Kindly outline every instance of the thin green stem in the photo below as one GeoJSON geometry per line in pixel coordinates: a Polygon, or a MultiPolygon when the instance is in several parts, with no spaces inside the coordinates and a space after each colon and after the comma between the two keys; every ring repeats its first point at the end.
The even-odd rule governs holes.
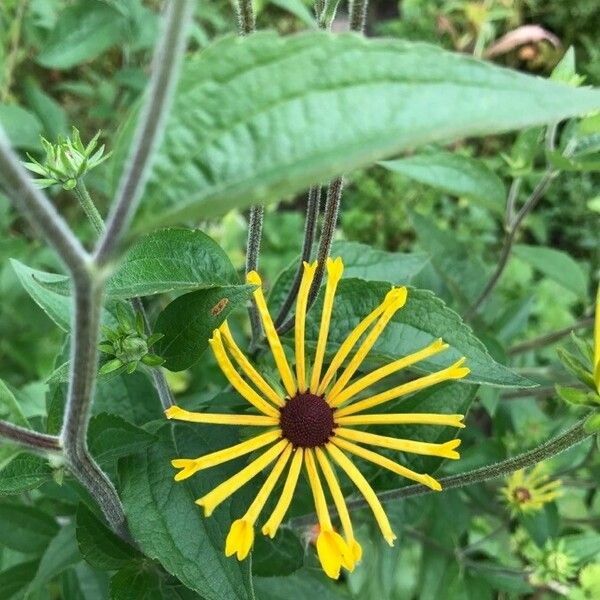
{"type": "Polygon", "coordinates": [[[105,230],[105,224],[90,195],[82,179],[79,179],[74,189],[76,195],[82,208],[91,224],[99,235],[103,234],[105,230]]]}
{"type": "Polygon", "coordinates": [[[352,0],[350,10],[350,30],[358,32],[364,32],[368,5],[368,0],[352,0]]]}
{"type": "Polygon", "coordinates": [[[252,33],[255,29],[255,15],[252,0],[235,0],[235,5],[238,21],[238,28],[240,35],[246,35],[252,33]]]}
{"type": "MultiPolygon", "coordinates": [[[[588,417],[584,417],[568,430],[531,450],[491,465],[439,479],[444,491],[483,482],[510,474],[515,471],[532,466],[559,454],[577,444],[591,437],[585,430],[584,425],[588,417]]],[[[438,493],[423,485],[415,484],[398,489],[382,492],[376,495],[382,502],[393,501],[433,493],[438,493]]],[[[315,515],[311,513],[291,521],[292,525],[298,527],[308,525],[314,521],[315,515]]],[[[348,510],[356,510],[368,506],[367,502],[361,498],[347,501],[348,510]]],[[[330,507],[331,512],[335,514],[335,507],[330,507]]]]}

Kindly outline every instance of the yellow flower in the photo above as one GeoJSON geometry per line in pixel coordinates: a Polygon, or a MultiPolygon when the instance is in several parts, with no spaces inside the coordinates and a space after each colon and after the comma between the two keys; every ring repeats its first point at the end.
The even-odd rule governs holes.
{"type": "Polygon", "coordinates": [[[262,449],[262,453],[239,472],[196,501],[208,517],[219,504],[273,463],[273,467],[246,513],[232,524],[226,542],[225,553],[243,560],[251,550],[254,538],[254,527],[267,500],[285,471],[286,475],[278,501],[262,528],[263,534],[274,537],[291,503],[302,467],[306,470],[319,522],[319,533],[316,543],[318,557],[328,577],[338,578],[342,566],[351,571],[362,556],[361,546],[355,538],[349,513],[340,486],[336,469],[345,473],[366,499],[387,542],[392,546],[396,536],[372,487],[348,455],[354,455],[439,492],[441,485],[428,474],[418,473],[361,445],[377,446],[402,452],[458,459],[459,438],[440,444],[381,436],[356,428],[369,425],[415,424],[463,427],[463,415],[402,413],[398,414],[368,413],[364,411],[446,380],[462,378],[469,373],[462,358],[447,368],[359,400],[359,394],[385,377],[445,350],[448,346],[439,339],[420,350],[360,377],[352,378],[392,317],[406,303],[407,288],[393,288],[378,306],[351,331],[325,370],[325,354],[336,289],[343,273],[343,262],[338,258],[327,262],[327,280],[318,338],[311,369],[306,360],[305,325],[309,292],[318,263],[305,264],[295,312],[295,364],[290,365],[266,305],[259,276],[255,271],[248,274],[247,283],[258,285],[253,294],[286,395],[279,393],[260,375],[235,342],[226,322],[214,333],[210,343],[220,368],[232,385],[260,414],[248,415],[227,415],[190,412],[174,405],[166,411],[167,418],[200,423],[263,427],[265,432],[231,447],[196,458],[182,458],[171,461],[178,470],[174,480],[183,480],[199,471],[262,449]],[[342,535],[335,530],[331,521],[321,477],[323,477],[340,518],[342,535]]]}
{"type": "Polygon", "coordinates": [[[547,474],[542,463],[538,463],[527,475],[524,470],[515,471],[507,478],[506,485],[499,490],[513,514],[541,511],[545,504],[553,501],[561,495],[561,480],[551,480],[547,474]]]}

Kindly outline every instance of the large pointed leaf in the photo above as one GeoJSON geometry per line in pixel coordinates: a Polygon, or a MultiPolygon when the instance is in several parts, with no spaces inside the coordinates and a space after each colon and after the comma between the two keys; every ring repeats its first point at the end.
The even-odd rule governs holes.
{"type": "MultiPolygon", "coordinates": [[[[430,142],[447,142],[468,136],[484,135],[553,122],[600,108],[600,92],[528,76],[428,45],[387,39],[369,40],[350,34],[334,36],[323,32],[312,32],[283,38],[267,32],[241,38],[223,38],[185,64],[163,142],[154,163],[137,223],[138,228],[200,215],[209,216],[254,203],[272,201],[323,179],[430,142]]],[[[115,151],[117,169],[122,168],[135,122],[132,116],[115,151]]]]}

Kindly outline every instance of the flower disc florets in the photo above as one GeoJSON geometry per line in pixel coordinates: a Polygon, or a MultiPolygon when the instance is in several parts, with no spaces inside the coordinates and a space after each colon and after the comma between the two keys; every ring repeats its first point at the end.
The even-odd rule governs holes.
{"type": "Polygon", "coordinates": [[[280,424],[282,435],[290,441],[294,447],[311,448],[325,445],[332,435],[335,426],[332,407],[326,401],[324,397],[307,392],[297,394],[292,398],[280,410],[280,424]]]}

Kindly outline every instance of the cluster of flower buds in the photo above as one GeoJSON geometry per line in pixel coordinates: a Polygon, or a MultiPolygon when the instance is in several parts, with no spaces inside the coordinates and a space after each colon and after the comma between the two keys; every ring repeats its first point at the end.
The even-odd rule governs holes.
{"type": "Polygon", "coordinates": [[[99,346],[101,352],[114,357],[103,364],[99,372],[102,375],[120,370],[132,373],[136,370],[140,362],[147,366],[154,367],[160,366],[165,361],[161,357],[150,352],[150,347],[163,337],[163,334],[158,333],[148,336],[145,332],[144,322],[142,314],[137,312],[133,318],[123,304],[117,304],[116,313],[118,324],[116,328],[103,327],[102,330],[105,338],[99,346]]]}
{"type": "Polygon", "coordinates": [[[76,187],[78,179],[82,177],[88,172],[103,163],[110,155],[110,153],[104,154],[105,146],[103,145],[97,149],[100,130],[87,145],[83,144],[78,130],[73,126],[71,137],[59,136],[57,143],[53,144],[46,139],[42,137],[41,142],[46,154],[45,160],[40,162],[27,153],[30,162],[23,163],[26,168],[40,176],[36,181],[37,185],[42,189],[59,183],[66,190],[70,190],[76,187]]]}

